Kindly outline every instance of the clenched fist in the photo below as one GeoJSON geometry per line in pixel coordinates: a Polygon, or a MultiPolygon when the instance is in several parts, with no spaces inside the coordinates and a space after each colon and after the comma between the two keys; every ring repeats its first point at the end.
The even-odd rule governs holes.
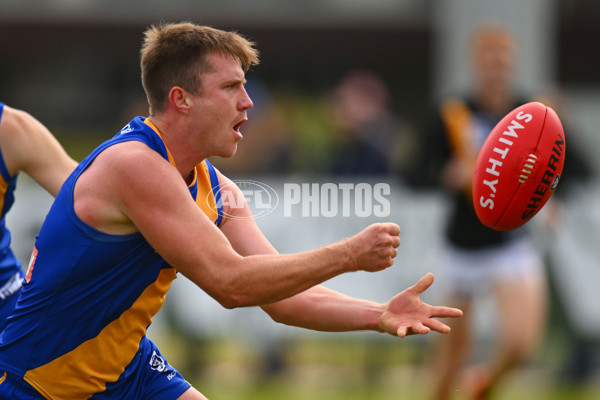
{"type": "Polygon", "coordinates": [[[398,225],[391,223],[377,223],[369,226],[359,233],[347,240],[350,256],[353,261],[354,270],[362,270],[372,272],[380,271],[389,267],[392,265],[397,254],[397,249],[401,244],[400,237],[401,230],[398,225]]]}

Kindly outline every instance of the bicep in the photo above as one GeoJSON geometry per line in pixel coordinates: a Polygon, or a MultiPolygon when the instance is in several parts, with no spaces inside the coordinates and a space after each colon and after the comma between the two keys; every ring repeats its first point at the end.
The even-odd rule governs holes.
{"type": "Polygon", "coordinates": [[[72,173],[78,163],[70,157],[56,140],[46,140],[43,152],[39,153],[39,156],[31,162],[24,166],[23,171],[26,173],[41,186],[54,196],[56,196],[67,177],[72,173]]]}
{"type": "MultiPolygon", "coordinates": [[[[270,254],[278,254],[277,250],[275,249],[260,229],[252,216],[252,212],[244,199],[242,206],[234,209],[226,210],[225,214],[227,216],[221,227],[221,231],[224,233],[234,250],[243,256],[270,254]]],[[[286,299],[273,303],[262,306],[263,310],[275,320],[279,319],[281,315],[287,315],[301,309],[316,296],[320,298],[330,295],[332,291],[321,286],[317,285],[286,299]]],[[[221,183],[222,190],[228,190],[233,191],[232,198],[243,199],[243,195],[240,190],[232,181],[220,174],[219,177],[221,183]]]]}
{"type": "Polygon", "coordinates": [[[123,165],[113,166],[114,180],[118,206],[154,249],[170,264],[204,289],[209,279],[218,273],[217,265],[228,262],[233,263],[239,256],[233,250],[225,237],[199,208],[194,201],[181,175],[167,162],[156,154],[143,154],[138,161],[135,153],[128,152],[125,157],[120,157],[123,165]]]}
{"type": "Polygon", "coordinates": [[[9,151],[4,152],[11,155],[9,162],[16,172],[20,170],[25,172],[41,186],[55,197],[67,177],[73,171],[77,164],[66,152],[58,141],[44,125],[32,116],[24,112],[15,110],[13,114],[11,130],[3,142],[3,149],[6,145],[9,151]]]}
{"type": "Polygon", "coordinates": [[[264,235],[257,225],[252,215],[252,213],[240,189],[229,179],[219,173],[219,180],[221,184],[222,195],[228,196],[223,192],[232,191],[230,198],[243,199],[242,206],[224,210],[225,218],[221,226],[221,230],[227,238],[234,250],[243,256],[266,254],[278,254],[276,250],[264,235]]]}

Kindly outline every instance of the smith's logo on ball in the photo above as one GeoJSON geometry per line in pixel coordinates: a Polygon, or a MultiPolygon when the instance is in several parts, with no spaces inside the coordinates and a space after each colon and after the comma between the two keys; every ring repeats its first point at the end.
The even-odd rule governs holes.
{"type": "Polygon", "coordinates": [[[514,143],[514,140],[509,138],[519,139],[517,130],[525,129],[525,125],[533,120],[533,116],[522,111],[517,114],[508,127],[504,130],[499,138],[497,143],[492,151],[498,155],[495,157],[490,157],[488,161],[488,166],[485,171],[489,175],[483,180],[483,184],[490,189],[489,197],[481,196],[479,200],[481,207],[486,208],[493,209],[497,190],[496,185],[498,184],[500,176],[500,169],[510,150],[514,143]]]}

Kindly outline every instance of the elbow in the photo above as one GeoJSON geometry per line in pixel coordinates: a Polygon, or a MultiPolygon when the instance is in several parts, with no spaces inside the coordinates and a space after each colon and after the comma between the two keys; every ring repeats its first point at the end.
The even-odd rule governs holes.
{"type": "Polygon", "coordinates": [[[214,273],[209,273],[215,269],[205,270],[200,280],[199,278],[195,283],[207,293],[222,306],[227,309],[233,309],[237,308],[257,305],[257,297],[258,293],[253,293],[251,286],[243,279],[243,275],[238,272],[242,269],[237,263],[241,257],[238,257],[232,260],[221,260],[220,265],[222,266],[214,273]]]}
{"type": "Polygon", "coordinates": [[[249,272],[247,267],[239,261],[244,258],[238,256],[234,259],[222,260],[219,261],[220,268],[210,269],[209,273],[205,273],[197,280],[197,284],[208,293],[220,304],[227,309],[231,309],[244,307],[257,306],[270,303],[277,300],[277,293],[271,288],[267,286],[257,278],[255,273],[249,272]]]}
{"type": "Polygon", "coordinates": [[[246,289],[238,286],[233,283],[221,284],[217,289],[213,295],[213,298],[226,309],[233,309],[258,305],[258,301],[254,295],[246,289]]]}
{"type": "Polygon", "coordinates": [[[291,326],[295,326],[298,322],[294,323],[293,315],[291,314],[275,312],[267,312],[268,316],[272,319],[272,321],[279,324],[291,326]]]}
{"type": "Polygon", "coordinates": [[[285,318],[282,317],[282,314],[279,309],[280,307],[277,306],[277,303],[271,303],[273,304],[268,304],[261,306],[262,309],[274,322],[279,323],[284,323],[285,318]]]}
{"type": "Polygon", "coordinates": [[[216,299],[220,305],[227,309],[232,309],[244,307],[254,305],[248,303],[244,300],[242,296],[231,294],[220,296],[216,299]]]}
{"type": "Polygon", "coordinates": [[[304,309],[302,303],[298,303],[296,299],[300,296],[293,296],[293,297],[279,301],[263,305],[261,307],[266,314],[276,323],[287,325],[297,325],[293,321],[303,314],[299,311],[304,309]]]}

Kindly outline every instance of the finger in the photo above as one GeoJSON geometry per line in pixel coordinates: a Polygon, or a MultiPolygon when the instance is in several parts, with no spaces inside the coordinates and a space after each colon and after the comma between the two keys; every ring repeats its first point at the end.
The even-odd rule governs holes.
{"type": "Polygon", "coordinates": [[[408,331],[408,327],[404,326],[401,326],[397,329],[396,334],[397,336],[401,338],[403,338],[407,336],[408,331]]]}
{"type": "Polygon", "coordinates": [[[431,308],[431,316],[434,317],[462,317],[463,313],[461,309],[456,308],[441,306],[436,306],[431,308]]]}
{"type": "Polygon", "coordinates": [[[416,322],[418,323],[413,324],[411,328],[411,332],[415,334],[426,334],[430,332],[430,328],[426,326],[422,323],[420,322],[416,322]]]}
{"type": "Polygon", "coordinates": [[[390,257],[387,258],[383,266],[385,268],[383,269],[391,267],[394,265],[394,258],[390,256],[390,257]]]}
{"type": "Polygon", "coordinates": [[[392,245],[394,248],[398,248],[400,246],[401,242],[400,237],[398,236],[394,236],[396,237],[393,237],[392,245]]]}
{"type": "Polygon", "coordinates": [[[387,226],[387,230],[390,235],[399,236],[401,232],[401,228],[396,224],[392,223],[388,223],[387,226]]]}
{"type": "Polygon", "coordinates": [[[415,291],[418,295],[419,295],[429,288],[432,284],[434,280],[434,277],[432,273],[428,273],[420,279],[416,284],[411,287],[411,290],[415,291]]]}
{"type": "Polygon", "coordinates": [[[437,332],[446,334],[450,333],[451,329],[449,326],[436,319],[430,319],[426,321],[425,320],[424,325],[437,332]]]}

